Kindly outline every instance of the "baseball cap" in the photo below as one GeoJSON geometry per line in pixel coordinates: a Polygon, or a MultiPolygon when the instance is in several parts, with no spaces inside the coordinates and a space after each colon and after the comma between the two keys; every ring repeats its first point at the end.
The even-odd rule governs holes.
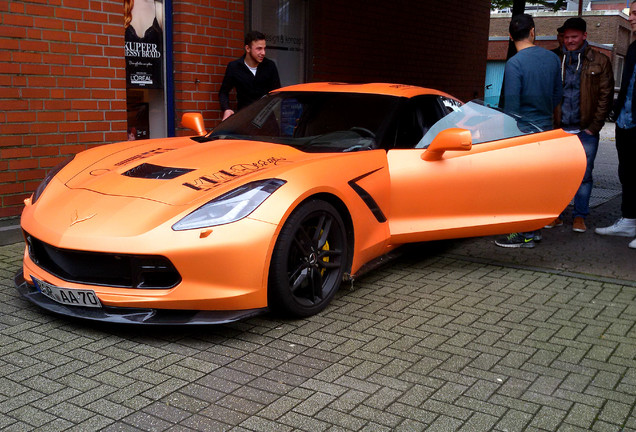
{"type": "Polygon", "coordinates": [[[574,17],[566,20],[563,25],[556,30],[560,33],[564,32],[564,31],[569,29],[578,30],[586,33],[586,24],[585,20],[579,17],[574,17]]]}

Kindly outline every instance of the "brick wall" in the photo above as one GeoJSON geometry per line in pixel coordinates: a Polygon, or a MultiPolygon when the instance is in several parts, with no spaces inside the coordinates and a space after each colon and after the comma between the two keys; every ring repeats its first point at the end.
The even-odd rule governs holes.
{"type": "Polygon", "coordinates": [[[328,2],[315,2],[311,13],[313,21],[313,61],[310,78],[315,81],[334,80],[355,82],[378,81],[406,83],[438,88],[465,100],[478,96],[483,97],[490,7],[490,1],[478,0],[471,1],[459,0],[413,2],[408,0],[393,0],[389,8],[386,2],[369,2],[361,0],[336,0],[328,2]]]}
{"type": "Polygon", "coordinates": [[[627,1],[620,1],[610,2],[612,1],[604,2],[594,2],[590,5],[592,10],[622,10],[629,7],[628,4],[632,2],[629,0],[627,1]]]}
{"type": "Polygon", "coordinates": [[[71,155],[92,145],[126,139],[125,74],[123,52],[122,1],[67,0],[47,1],[28,0],[16,1],[0,0],[0,217],[16,215],[21,211],[22,202],[44,177],[45,171],[71,155]]]}
{"type": "MultiPolygon", "coordinates": [[[[505,61],[507,57],[508,48],[509,42],[506,40],[497,40],[495,41],[490,41],[488,48],[488,57],[487,57],[489,61],[505,61]]],[[[549,50],[555,49],[558,45],[557,40],[539,40],[535,41],[535,45],[542,47],[549,50]]],[[[605,54],[609,53],[611,56],[611,52],[606,50],[602,50],[598,49],[605,54]]]]}
{"type": "MultiPolygon", "coordinates": [[[[48,170],[66,157],[92,146],[127,139],[123,12],[122,0],[30,0],[16,1],[0,0],[0,218],[19,215],[23,202],[37,186],[48,170]]],[[[486,0],[431,2],[394,1],[390,6],[381,1],[337,0],[326,2],[309,0],[310,20],[309,51],[312,55],[308,72],[310,80],[359,82],[372,81],[400,82],[438,88],[465,100],[483,95],[490,2],[486,0]]],[[[214,126],[220,119],[218,92],[227,63],[242,54],[245,19],[244,0],[173,0],[174,92],[177,124],[184,111],[202,111],[208,127],[214,126]]],[[[179,129],[178,134],[190,133],[179,129]]]]}
{"type": "MultiPolygon", "coordinates": [[[[507,54],[508,42],[498,41],[492,41],[489,47],[489,53],[488,60],[498,60],[505,61],[507,54]]],[[[557,47],[557,43],[554,41],[536,41],[534,45],[540,46],[546,49],[551,50],[557,47]]],[[[592,46],[592,50],[593,49],[605,55],[611,59],[613,55],[612,50],[606,49],[602,47],[592,46]]]]}
{"type": "MultiPolygon", "coordinates": [[[[613,44],[615,52],[620,55],[624,55],[630,42],[630,35],[629,26],[624,15],[616,13],[610,15],[584,14],[583,17],[587,24],[587,40],[600,44],[613,44]]],[[[557,16],[553,15],[555,14],[534,16],[537,37],[554,37],[553,41],[539,40],[538,43],[547,48],[551,49],[557,46],[556,37],[556,29],[562,25],[567,19],[577,15],[574,13],[564,13],[557,16]]],[[[508,37],[508,28],[511,18],[509,14],[501,16],[495,15],[490,19],[490,25],[489,36],[508,37]]]]}
{"type": "MultiPolygon", "coordinates": [[[[174,1],[174,37],[175,103],[177,127],[183,113],[190,111],[202,112],[208,129],[219,122],[221,115],[218,94],[227,64],[244,53],[243,45],[245,20],[244,0],[225,1],[203,0],[174,1]]],[[[177,134],[190,135],[191,131],[178,129],[177,134]]]]}
{"type": "MultiPolygon", "coordinates": [[[[619,26],[626,26],[627,22],[625,18],[618,14],[606,15],[598,15],[594,14],[588,15],[585,14],[581,17],[587,22],[587,27],[588,39],[598,43],[613,43],[616,30],[619,26]]],[[[576,16],[576,14],[564,14],[555,15],[538,15],[533,17],[535,22],[537,37],[546,36],[556,36],[556,29],[562,25],[569,18],[576,16]]],[[[490,36],[508,36],[508,28],[511,18],[508,13],[502,16],[493,16],[491,19],[490,36]]]]}
{"type": "MultiPolygon", "coordinates": [[[[28,0],[20,2],[0,0],[0,218],[19,215],[23,202],[37,186],[47,171],[68,156],[92,146],[126,140],[126,91],[124,49],[123,4],[121,0],[92,1],[88,0],[28,0]]],[[[177,124],[184,111],[201,111],[209,126],[219,121],[220,114],[217,95],[227,62],[241,55],[244,26],[244,1],[191,0],[173,2],[175,98],[177,124]]]]}

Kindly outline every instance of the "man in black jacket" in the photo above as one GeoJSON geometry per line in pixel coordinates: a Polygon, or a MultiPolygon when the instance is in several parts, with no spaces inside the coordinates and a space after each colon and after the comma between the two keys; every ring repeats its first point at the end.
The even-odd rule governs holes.
{"type": "MultiPolygon", "coordinates": [[[[616,145],[619,163],[618,168],[619,179],[622,186],[622,199],[621,210],[622,216],[613,225],[595,229],[596,234],[629,237],[636,237],[636,94],[635,90],[636,72],[636,42],[632,42],[628,49],[625,62],[619,94],[611,115],[616,119],[616,145]]],[[[630,4],[630,13],[628,19],[633,32],[636,31],[636,0],[630,4]]],[[[636,238],[627,245],[631,248],[636,249],[636,238]]]]}
{"type": "Polygon", "coordinates": [[[257,31],[251,31],[245,35],[245,54],[240,58],[229,63],[219,92],[219,98],[224,120],[235,112],[230,108],[229,95],[232,88],[236,88],[237,96],[237,110],[241,109],[273,90],[281,87],[278,71],[274,62],[265,58],[266,46],[265,34],[257,31]]]}

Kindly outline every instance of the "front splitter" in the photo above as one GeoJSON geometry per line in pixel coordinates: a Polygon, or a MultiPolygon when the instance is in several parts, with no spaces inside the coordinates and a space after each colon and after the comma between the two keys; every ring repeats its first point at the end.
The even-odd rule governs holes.
{"type": "Polygon", "coordinates": [[[128,308],[105,306],[101,308],[94,308],[75,306],[69,306],[56,302],[42,294],[36,287],[26,282],[22,270],[14,278],[14,284],[19,293],[32,303],[52,313],[69,317],[107,323],[145,325],[205,325],[230,323],[262,314],[267,312],[267,308],[231,311],[208,311],[165,309],[128,308]]]}

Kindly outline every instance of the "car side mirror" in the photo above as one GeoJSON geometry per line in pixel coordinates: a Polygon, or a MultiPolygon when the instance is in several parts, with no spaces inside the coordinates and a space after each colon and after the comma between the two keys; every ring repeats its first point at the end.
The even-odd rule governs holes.
{"type": "Polygon", "coordinates": [[[181,122],[181,126],[194,131],[197,135],[202,136],[206,134],[207,132],[204,127],[204,122],[203,117],[201,113],[188,112],[183,114],[181,122]]]}
{"type": "Polygon", "coordinates": [[[438,133],[426,150],[421,156],[423,160],[432,161],[441,159],[442,155],[447,151],[469,151],[472,147],[472,140],[470,131],[465,129],[457,128],[449,128],[438,133]]]}

